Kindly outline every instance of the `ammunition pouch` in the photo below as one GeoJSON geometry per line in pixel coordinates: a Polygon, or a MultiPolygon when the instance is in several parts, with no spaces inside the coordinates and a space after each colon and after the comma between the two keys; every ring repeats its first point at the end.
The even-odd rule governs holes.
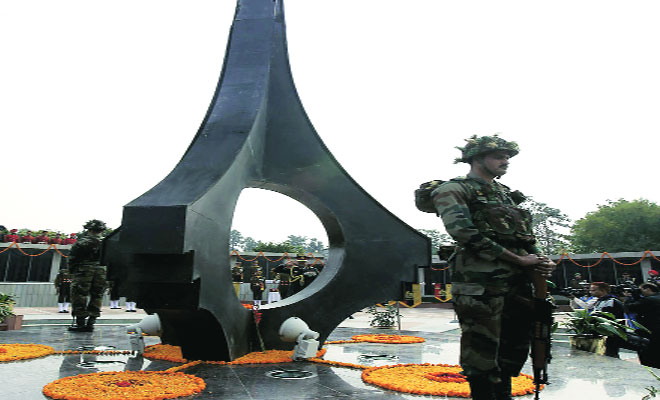
{"type": "Polygon", "coordinates": [[[479,203],[475,208],[473,220],[479,231],[485,236],[504,246],[520,247],[524,248],[534,244],[536,240],[533,233],[532,226],[532,216],[529,211],[513,205],[503,204],[499,204],[479,203]]]}

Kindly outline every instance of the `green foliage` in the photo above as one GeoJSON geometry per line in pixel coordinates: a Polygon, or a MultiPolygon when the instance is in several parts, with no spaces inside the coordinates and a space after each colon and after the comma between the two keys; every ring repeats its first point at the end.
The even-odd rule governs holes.
{"type": "Polygon", "coordinates": [[[305,236],[289,235],[286,241],[280,242],[264,242],[255,240],[250,237],[244,237],[238,230],[231,230],[230,235],[230,250],[237,250],[258,252],[260,251],[282,253],[286,252],[291,253],[307,253],[311,252],[318,253],[325,250],[325,244],[318,239],[314,238],[309,239],[305,236]]]}
{"type": "Polygon", "coordinates": [[[401,317],[396,308],[388,304],[388,305],[384,307],[379,310],[375,305],[369,307],[365,312],[372,315],[370,325],[378,327],[391,327],[395,325],[398,316],[401,317]]]}
{"type": "Polygon", "coordinates": [[[445,233],[441,233],[441,232],[437,230],[421,229],[417,230],[431,239],[432,251],[433,253],[437,253],[441,245],[442,246],[446,246],[453,245],[454,242],[449,235],[445,233]]]}
{"type": "Polygon", "coordinates": [[[565,252],[568,247],[567,235],[560,232],[562,228],[568,230],[570,223],[570,219],[558,209],[550,207],[546,204],[535,201],[531,197],[527,197],[527,200],[519,206],[526,209],[532,214],[533,220],[533,230],[540,248],[547,254],[557,254],[565,252]]]}
{"type": "Polygon", "coordinates": [[[260,242],[258,242],[251,237],[245,237],[242,243],[242,246],[244,251],[253,251],[254,247],[260,242]]]}
{"type": "Polygon", "coordinates": [[[304,252],[305,250],[305,246],[307,241],[307,237],[305,236],[289,235],[288,234],[286,242],[288,242],[291,246],[303,249],[300,251],[304,252]]]}
{"type": "MultiPolygon", "coordinates": [[[[28,232],[33,232],[35,231],[25,228],[23,228],[18,230],[17,234],[22,237],[27,235],[28,232]]],[[[34,236],[33,233],[32,235],[34,236]]]]}
{"type": "Polygon", "coordinates": [[[0,323],[4,322],[7,317],[14,315],[13,310],[16,301],[14,295],[10,294],[0,293],[0,323]]]}
{"type": "Polygon", "coordinates": [[[629,327],[624,323],[618,322],[615,318],[613,314],[604,312],[595,312],[589,313],[589,311],[584,309],[579,309],[572,312],[567,320],[561,323],[565,328],[576,335],[595,336],[617,336],[626,340],[625,330],[634,331],[634,329],[629,327]]]}
{"type": "Polygon", "coordinates": [[[572,250],[578,253],[642,251],[660,248],[660,206],[645,199],[629,201],[620,198],[618,201],[610,201],[605,205],[599,205],[597,211],[591,212],[574,224],[571,231],[572,236],[571,240],[572,250]]]}
{"type": "Polygon", "coordinates": [[[262,252],[285,253],[297,253],[304,252],[304,248],[300,246],[295,246],[287,241],[282,242],[278,243],[270,242],[265,243],[260,241],[252,248],[252,251],[258,252],[262,251],[262,252]]]}
{"type": "Polygon", "coordinates": [[[233,228],[230,232],[230,251],[233,250],[239,250],[239,247],[243,244],[245,239],[244,239],[242,234],[238,231],[234,229],[233,228]]]}
{"type": "Polygon", "coordinates": [[[306,252],[320,253],[324,251],[326,247],[323,242],[322,243],[319,239],[313,238],[309,239],[306,245],[306,252]]]}

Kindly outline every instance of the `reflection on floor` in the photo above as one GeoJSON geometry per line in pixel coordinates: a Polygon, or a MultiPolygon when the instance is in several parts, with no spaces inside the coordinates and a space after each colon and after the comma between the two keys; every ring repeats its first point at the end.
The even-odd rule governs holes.
{"type": "MultiPolygon", "coordinates": [[[[196,400],[219,399],[268,399],[272,400],[319,399],[418,399],[431,397],[401,394],[365,384],[360,380],[361,371],[304,362],[281,364],[237,366],[198,365],[185,370],[204,379],[207,384],[206,391],[191,398],[196,400]],[[305,379],[274,379],[268,373],[283,368],[293,368],[310,372],[312,377],[305,379]]],[[[603,399],[639,400],[648,393],[644,388],[651,385],[660,386],[644,367],[634,363],[570,349],[565,343],[559,342],[553,346],[553,361],[548,371],[552,382],[542,393],[542,400],[603,399]]],[[[45,384],[62,377],[90,372],[117,370],[163,370],[177,364],[125,356],[53,355],[45,358],[0,364],[0,391],[2,399],[21,400],[46,399],[41,390],[45,384]]],[[[327,345],[326,359],[373,366],[402,363],[435,363],[458,364],[458,329],[441,332],[404,331],[400,333],[425,337],[427,341],[422,344],[395,345],[363,343],[327,345]]],[[[34,326],[15,331],[0,332],[0,343],[36,343],[51,345],[57,350],[72,350],[88,346],[102,346],[124,349],[130,348],[125,329],[119,326],[102,326],[92,333],[71,333],[61,326],[34,326]]],[[[355,334],[382,333],[382,330],[338,327],[328,340],[346,340],[355,334]]],[[[157,343],[159,338],[147,337],[147,344],[157,343]]],[[[532,373],[528,365],[523,372],[532,373]]],[[[519,399],[532,399],[532,394],[519,399]]]]}

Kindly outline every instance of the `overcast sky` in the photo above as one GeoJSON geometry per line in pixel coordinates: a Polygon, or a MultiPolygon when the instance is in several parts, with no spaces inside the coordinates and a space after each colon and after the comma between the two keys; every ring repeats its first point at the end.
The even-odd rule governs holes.
{"type": "MultiPolygon", "coordinates": [[[[656,155],[660,141],[660,51],[660,3],[656,1],[495,1],[285,0],[289,50],[294,79],[305,109],[321,138],[352,177],[379,202],[414,228],[442,229],[438,218],[415,210],[412,192],[421,182],[466,174],[468,166],[452,164],[465,137],[501,132],[504,138],[517,141],[522,149],[502,182],[560,210],[576,221],[608,200],[645,198],[660,203],[656,155]]],[[[0,223],[10,228],[49,229],[76,232],[87,219],[98,218],[117,228],[121,221],[122,207],[162,180],[176,165],[201,124],[217,84],[235,6],[233,0],[181,1],[41,1],[3,2],[0,18],[0,125],[3,167],[0,223]]],[[[241,196],[232,227],[255,239],[279,241],[293,234],[328,240],[319,221],[308,209],[281,195],[249,188],[241,196]]]]}

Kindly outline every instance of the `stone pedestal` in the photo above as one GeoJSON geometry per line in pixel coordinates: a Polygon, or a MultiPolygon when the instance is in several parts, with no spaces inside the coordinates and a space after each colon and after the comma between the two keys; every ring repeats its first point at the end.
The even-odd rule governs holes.
{"type": "Polygon", "coordinates": [[[13,315],[15,316],[10,316],[5,319],[0,325],[0,331],[13,330],[17,330],[21,328],[22,327],[23,315],[13,315]]]}

